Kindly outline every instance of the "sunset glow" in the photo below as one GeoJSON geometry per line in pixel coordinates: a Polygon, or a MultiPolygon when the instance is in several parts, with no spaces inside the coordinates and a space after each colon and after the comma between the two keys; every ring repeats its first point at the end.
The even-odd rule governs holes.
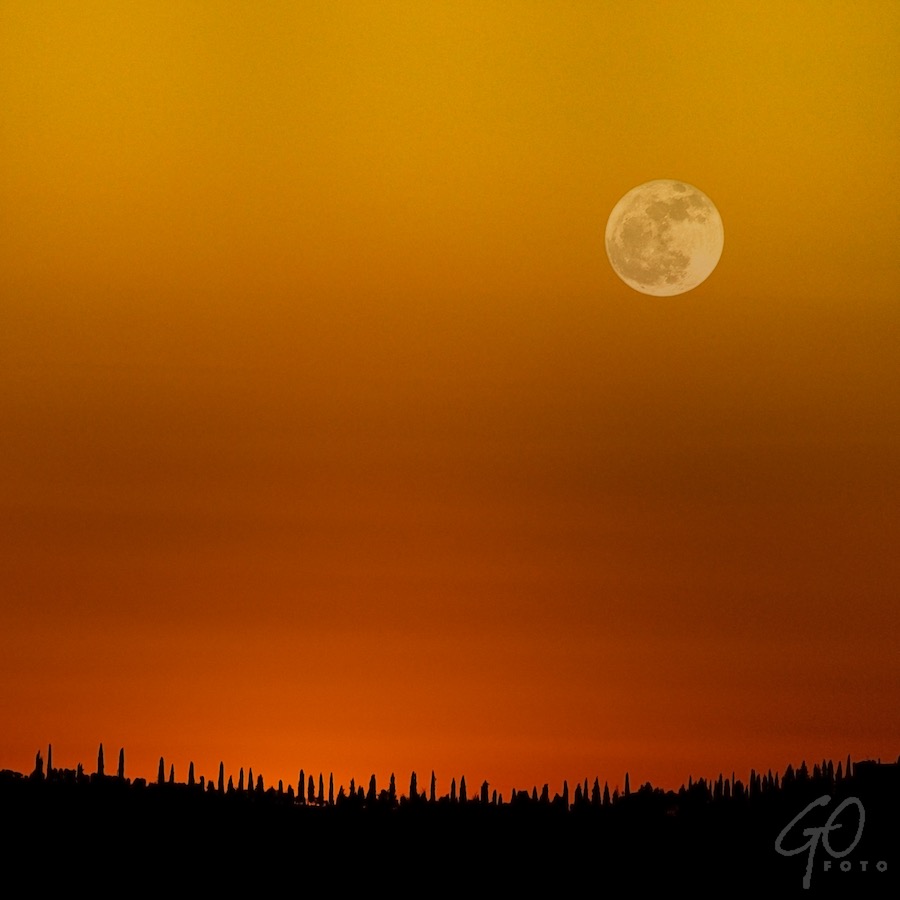
{"type": "Polygon", "coordinates": [[[503,790],[594,779],[675,787],[693,778],[844,757],[896,759],[900,749],[900,353],[900,90],[900,5],[872,2],[727,3],[131,3],[28,1],[0,5],[0,768],[24,769],[51,742],[56,766],[93,765],[101,740],[110,759],[125,746],[129,773],[153,779],[161,754],[183,779],[190,760],[206,778],[241,767],[294,784],[300,768],[341,782],[437,775],[439,791],[459,776],[503,790]],[[713,275],[682,297],[641,297],[614,274],[603,246],[607,216],[628,189],[658,178],[680,179],[709,193],[728,228],[725,249],[713,275]]]}

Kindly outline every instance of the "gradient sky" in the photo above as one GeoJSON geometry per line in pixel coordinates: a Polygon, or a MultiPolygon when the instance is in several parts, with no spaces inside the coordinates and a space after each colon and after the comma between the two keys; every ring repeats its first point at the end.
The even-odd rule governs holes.
{"type": "Polygon", "coordinates": [[[161,754],[184,780],[189,759],[207,776],[251,766],[269,781],[322,770],[340,782],[437,771],[439,792],[459,775],[503,789],[594,778],[675,787],[693,777],[847,756],[895,758],[900,751],[900,262],[900,5],[886,2],[470,3],[4,2],[0,18],[0,768],[31,769],[35,751],[53,742],[55,765],[93,764],[101,740],[110,759],[124,745],[130,774],[153,778],[161,754]],[[717,270],[695,290],[672,299],[641,296],[614,276],[602,240],[609,210],[628,189],[658,177],[685,180],[710,195],[725,221],[725,248],[717,270]]]}

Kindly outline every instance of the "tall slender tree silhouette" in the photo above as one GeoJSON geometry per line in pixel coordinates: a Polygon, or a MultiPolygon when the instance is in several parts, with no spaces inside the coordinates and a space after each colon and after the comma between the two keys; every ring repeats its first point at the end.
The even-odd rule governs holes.
{"type": "Polygon", "coordinates": [[[117,776],[119,780],[125,780],[125,761],[124,748],[120,748],[118,762],[117,776]]]}
{"type": "Polygon", "coordinates": [[[103,746],[101,742],[100,744],[98,753],[97,768],[97,775],[103,778],[104,774],[104,761],[103,746]]]}

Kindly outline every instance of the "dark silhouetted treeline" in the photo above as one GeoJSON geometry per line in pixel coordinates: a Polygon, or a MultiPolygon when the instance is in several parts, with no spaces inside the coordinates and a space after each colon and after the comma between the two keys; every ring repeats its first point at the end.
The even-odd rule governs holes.
{"type": "Polygon", "coordinates": [[[54,768],[51,749],[37,754],[31,774],[0,771],[0,820],[5,878],[9,887],[22,875],[33,889],[98,884],[126,893],[151,884],[206,890],[242,886],[259,891],[306,887],[388,888],[395,893],[434,893],[439,889],[516,892],[580,890],[596,895],[628,889],[698,889],[717,895],[740,895],[748,890],[773,889],[781,895],[897,896],[900,860],[900,763],[829,761],[787,768],[781,773],[751,771],[746,783],[734,776],[692,780],[675,792],[645,784],[633,789],[626,773],[622,792],[595,778],[552,792],[547,784],[500,795],[486,781],[475,787],[453,777],[445,793],[439,793],[434,771],[422,786],[415,772],[402,790],[393,778],[380,786],[373,774],[365,784],[335,785],[333,776],[299,770],[296,784],[267,785],[251,770],[227,774],[221,762],[215,778],[198,777],[192,762],[182,782],[160,757],[156,780],[128,779],[124,749],[119,751],[115,774],[108,773],[101,745],[95,771],[54,768]],[[815,843],[809,874],[810,842],[815,843]]]}

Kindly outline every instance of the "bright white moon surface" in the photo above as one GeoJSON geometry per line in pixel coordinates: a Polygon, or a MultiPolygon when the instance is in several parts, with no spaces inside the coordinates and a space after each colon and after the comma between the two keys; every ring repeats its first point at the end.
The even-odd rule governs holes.
{"type": "Polygon", "coordinates": [[[655,296],[672,296],[691,290],[708,278],[719,262],[724,242],[724,231],[721,218],[713,202],[696,187],[679,181],[664,179],[651,181],[634,188],[621,198],[610,213],[605,234],[607,255],[614,271],[628,286],[642,293],[655,296]]]}

